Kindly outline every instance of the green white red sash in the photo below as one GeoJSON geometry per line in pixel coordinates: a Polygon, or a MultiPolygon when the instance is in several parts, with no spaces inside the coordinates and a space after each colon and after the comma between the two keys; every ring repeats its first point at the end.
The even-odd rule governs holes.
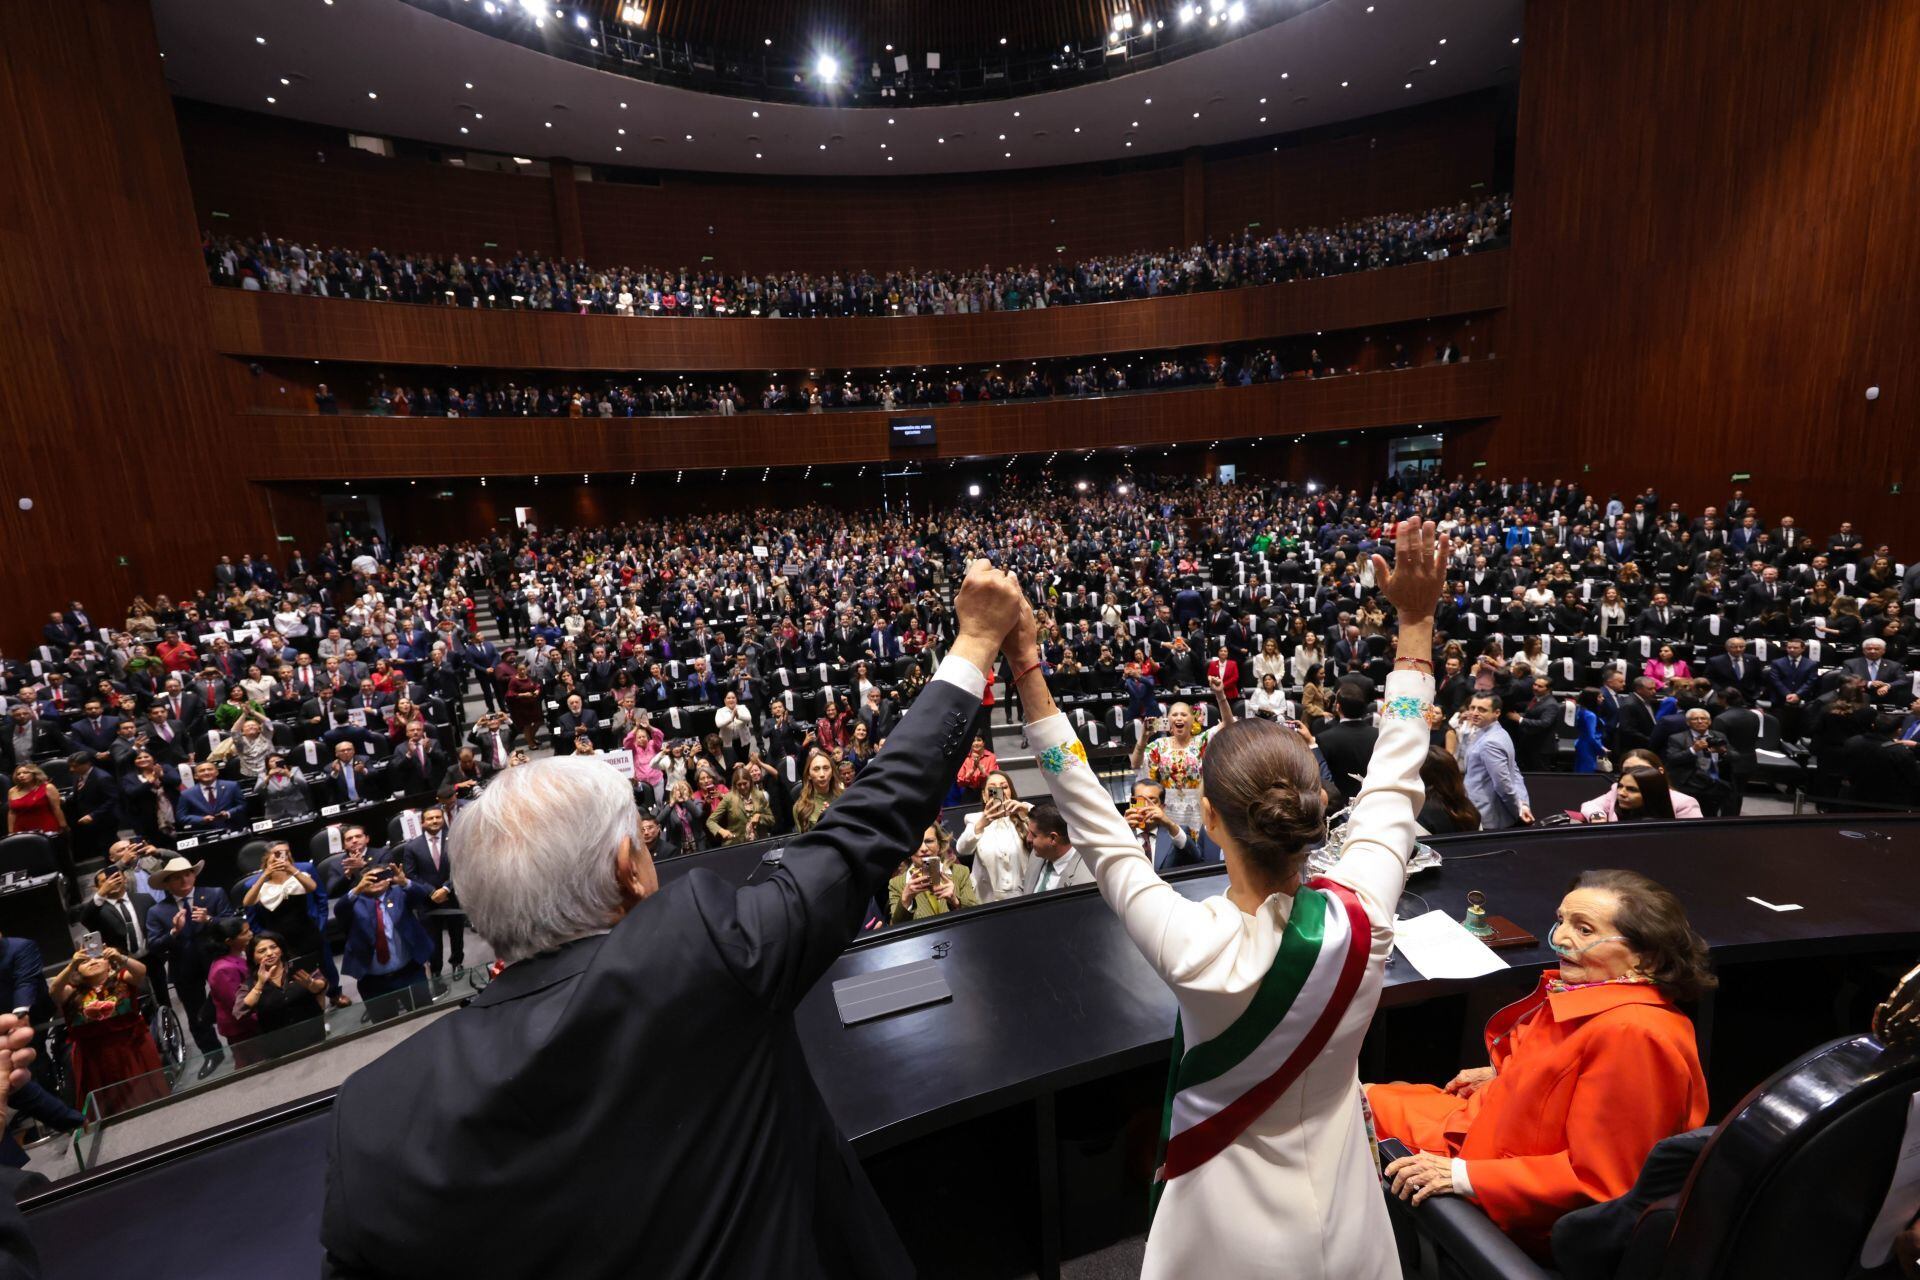
{"type": "Polygon", "coordinates": [[[1220,1035],[1187,1049],[1177,1019],[1162,1130],[1163,1161],[1155,1176],[1151,1202],[1155,1208],[1166,1184],[1225,1150],[1281,1097],[1328,1042],[1361,984],[1370,950],[1371,926],[1357,897],[1344,885],[1316,877],[1298,891],[1273,963],[1247,1009],[1220,1035]]]}

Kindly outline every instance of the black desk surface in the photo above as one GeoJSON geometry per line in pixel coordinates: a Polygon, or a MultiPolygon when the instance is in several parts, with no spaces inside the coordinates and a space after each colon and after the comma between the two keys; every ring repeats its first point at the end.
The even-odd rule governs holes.
{"type": "MultiPolygon", "coordinates": [[[[880,934],[849,951],[802,1002],[796,1020],[814,1074],[843,1131],[864,1155],[1042,1092],[1164,1058],[1177,1006],[1095,890],[1089,888],[945,917],[910,932],[880,934]],[[929,957],[938,941],[951,944],[943,962],[953,1001],[846,1028],[839,1025],[830,990],[837,979],[929,957]]],[[[1677,893],[1720,963],[1920,945],[1920,821],[1899,817],[1694,821],[1637,829],[1614,825],[1453,837],[1431,841],[1449,863],[1412,879],[1402,916],[1435,908],[1460,917],[1468,890],[1482,889],[1490,912],[1507,916],[1544,939],[1564,890],[1578,871],[1604,867],[1636,869],[1677,893]],[[1750,900],[1754,897],[1800,910],[1777,912],[1750,900]]],[[[1470,982],[1426,980],[1396,955],[1381,1001],[1388,1008],[1503,979],[1501,974],[1470,982]]],[[[1553,961],[1545,944],[1500,953],[1527,976],[1553,961]]],[[[1225,873],[1207,872],[1175,882],[1191,898],[1223,892],[1225,873]]]]}
{"type": "MultiPolygon", "coordinates": [[[[1089,889],[987,907],[872,937],[854,946],[802,1002],[796,1020],[810,1066],[839,1125],[865,1155],[1054,1089],[1164,1059],[1174,1016],[1174,1000],[1135,950],[1097,892],[1089,889]],[[954,995],[946,1003],[843,1029],[833,1009],[832,980],[930,956],[936,941],[952,944],[943,962],[954,995]]],[[[1636,829],[1613,826],[1444,838],[1434,842],[1450,863],[1414,878],[1402,914],[1433,908],[1461,914],[1470,888],[1486,892],[1489,908],[1543,935],[1566,884],[1580,869],[1621,866],[1650,874],[1678,893],[1720,963],[1920,946],[1920,818],[1897,816],[1684,822],[1636,829]],[[1778,913],[1750,899],[1801,908],[1778,913]]],[[[314,1274],[325,1112],[272,1125],[242,1123],[229,1141],[193,1143],[177,1159],[154,1153],[30,1203],[30,1216],[51,1278],[117,1275],[135,1255],[150,1278],[314,1274]],[[182,1221],[223,1221],[221,1247],[162,1249],[182,1221]]],[[[1408,1004],[1482,983],[1429,982],[1401,961],[1389,970],[1383,1005],[1408,1004]]],[[[1544,945],[1504,953],[1522,984],[1551,958],[1544,945]]],[[[1221,891],[1225,875],[1208,870],[1176,882],[1195,899],[1221,891]]]]}

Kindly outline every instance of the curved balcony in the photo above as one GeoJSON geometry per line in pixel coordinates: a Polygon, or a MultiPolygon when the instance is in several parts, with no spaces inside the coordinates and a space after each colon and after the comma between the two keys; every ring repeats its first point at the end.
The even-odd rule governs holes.
{"type": "MultiPolygon", "coordinates": [[[[256,446],[244,455],[248,479],[277,481],[628,472],[921,460],[1335,432],[1488,418],[1499,414],[1505,364],[1496,360],[1313,380],[1037,401],[1009,401],[909,411],[642,418],[397,418],[258,413],[240,415],[242,426],[256,446]],[[888,419],[895,416],[932,417],[936,425],[936,446],[905,451],[890,447],[888,419]]],[[[722,322],[691,323],[695,330],[722,322]]]]}
{"type": "Polygon", "coordinates": [[[723,371],[758,369],[892,368],[974,364],[1197,346],[1354,328],[1503,308],[1507,300],[1509,253],[1498,251],[1294,283],[1039,310],[965,315],[843,319],[649,318],[474,310],[303,297],[208,287],[204,294],[216,350],[244,357],[521,369],[723,371]]]}

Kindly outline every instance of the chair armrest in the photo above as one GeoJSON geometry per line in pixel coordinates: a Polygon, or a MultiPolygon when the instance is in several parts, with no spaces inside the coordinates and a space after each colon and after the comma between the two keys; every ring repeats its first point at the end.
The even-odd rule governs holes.
{"type": "MultiPolygon", "coordinates": [[[[1407,1210],[1418,1231],[1469,1280],[1547,1280],[1551,1274],[1494,1225],[1478,1206],[1459,1196],[1444,1195],[1430,1197],[1419,1206],[1407,1210]]],[[[1403,1144],[1393,1138],[1380,1141],[1380,1155],[1385,1163],[1411,1154],[1403,1144]]]]}

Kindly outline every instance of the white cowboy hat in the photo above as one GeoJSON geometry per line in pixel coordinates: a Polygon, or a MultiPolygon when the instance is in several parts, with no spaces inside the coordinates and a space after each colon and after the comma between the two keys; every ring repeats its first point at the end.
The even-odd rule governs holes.
{"type": "Polygon", "coordinates": [[[177,874],[188,873],[198,874],[206,866],[204,861],[189,863],[185,857],[176,855],[169,860],[159,869],[149,874],[149,882],[166,880],[177,874]]]}

